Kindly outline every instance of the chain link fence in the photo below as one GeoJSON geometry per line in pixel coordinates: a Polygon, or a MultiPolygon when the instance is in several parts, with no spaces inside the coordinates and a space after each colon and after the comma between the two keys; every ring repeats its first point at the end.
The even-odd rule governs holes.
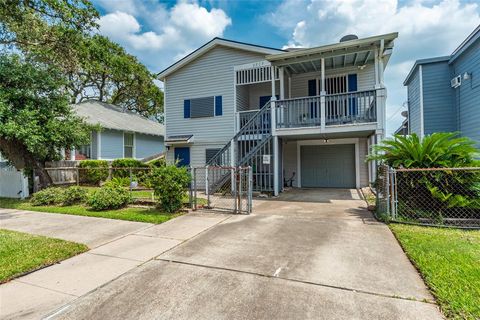
{"type": "Polygon", "coordinates": [[[433,226],[449,226],[465,228],[480,228],[480,168],[441,168],[419,169],[393,169],[382,165],[378,171],[378,178],[376,183],[377,201],[376,209],[377,217],[397,222],[412,223],[433,226]]]}
{"type": "Polygon", "coordinates": [[[252,171],[250,167],[232,167],[210,166],[200,167],[192,168],[192,176],[193,206],[194,210],[209,210],[248,214],[252,211],[252,171]]]}

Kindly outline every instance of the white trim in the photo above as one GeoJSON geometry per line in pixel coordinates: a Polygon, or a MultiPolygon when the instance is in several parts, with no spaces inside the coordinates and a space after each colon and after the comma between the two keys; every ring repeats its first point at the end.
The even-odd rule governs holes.
{"type": "Polygon", "coordinates": [[[419,85],[420,113],[420,138],[422,138],[423,140],[424,134],[424,106],[423,87],[423,72],[422,65],[420,65],[419,68],[419,85]]]}
{"type": "Polygon", "coordinates": [[[360,163],[359,146],[360,138],[347,138],[343,139],[329,139],[327,143],[323,140],[301,140],[297,141],[297,179],[298,187],[300,188],[302,187],[301,180],[301,146],[308,145],[330,145],[351,144],[355,144],[355,175],[356,183],[355,181],[356,188],[360,188],[360,163]]]}
{"type": "Polygon", "coordinates": [[[347,124],[339,125],[332,125],[326,126],[324,130],[322,130],[321,126],[304,127],[292,128],[279,128],[275,130],[275,134],[279,136],[305,135],[309,135],[335,133],[361,132],[362,131],[375,131],[377,128],[377,122],[372,122],[368,123],[347,124]]]}
{"type": "Polygon", "coordinates": [[[223,39],[215,38],[208,43],[198,49],[172,65],[158,74],[157,78],[161,80],[165,79],[167,76],[186,65],[204,54],[219,45],[231,48],[254,52],[262,53],[267,55],[270,54],[276,54],[284,52],[281,50],[270,49],[253,45],[246,44],[229,41],[223,39]]]}
{"type": "Polygon", "coordinates": [[[125,158],[125,134],[131,134],[132,136],[132,158],[136,159],[135,158],[135,133],[133,132],[123,131],[123,136],[122,153],[122,158],[125,158]]]}
{"type": "Polygon", "coordinates": [[[278,153],[279,147],[279,141],[278,136],[274,136],[273,139],[273,161],[274,181],[274,196],[278,196],[279,192],[279,180],[280,176],[279,169],[279,151],[278,153]]]}

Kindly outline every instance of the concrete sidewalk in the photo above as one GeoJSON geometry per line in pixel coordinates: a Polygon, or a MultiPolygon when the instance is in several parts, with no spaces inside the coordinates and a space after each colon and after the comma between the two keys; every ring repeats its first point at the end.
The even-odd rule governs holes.
{"type": "Polygon", "coordinates": [[[212,214],[188,214],[171,220],[161,225],[88,217],[43,213],[5,209],[0,209],[0,228],[48,236],[87,244],[92,250],[9,282],[0,286],[0,319],[38,319],[83,295],[113,280],[126,272],[135,268],[230,217],[226,215],[212,214]]]}

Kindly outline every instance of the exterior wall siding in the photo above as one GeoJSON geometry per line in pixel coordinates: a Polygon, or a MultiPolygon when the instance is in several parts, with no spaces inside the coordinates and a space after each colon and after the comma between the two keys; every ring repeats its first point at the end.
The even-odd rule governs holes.
{"type": "MultiPolygon", "coordinates": [[[[373,90],[375,86],[375,82],[374,67],[371,63],[362,70],[360,70],[356,67],[349,67],[341,69],[330,70],[326,70],[325,75],[327,77],[337,75],[357,74],[357,91],[369,90],[373,90]]],[[[291,92],[292,98],[299,97],[303,97],[308,96],[308,81],[315,78],[320,78],[321,75],[320,72],[313,72],[311,73],[306,73],[297,75],[293,75],[291,79],[291,92]]],[[[285,94],[288,98],[288,89],[285,94]]]]}
{"type": "Polygon", "coordinates": [[[157,154],[164,152],[164,138],[160,136],[155,136],[143,134],[135,133],[135,154],[136,158],[140,159],[157,154]]]}
{"type": "MultiPolygon", "coordinates": [[[[234,66],[244,64],[256,62],[263,59],[263,54],[239,50],[220,46],[211,50],[192,62],[167,77],[165,84],[166,136],[194,134],[194,146],[191,151],[191,157],[192,165],[204,165],[205,155],[203,151],[207,145],[215,145],[223,147],[235,134],[234,89],[234,66]],[[223,115],[206,118],[184,118],[183,105],[183,100],[208,96],[222,96],[223,102],[223,115]]],[[[173,155],[166,158],[173,159],[173,155]]]]}
{"type": "Polygon", "coordinates": [[[123,157],[123,132],[121,131],[107,129],[101,130],[101,159],[115,159],[123,157]]]}
{"type": "Polygon", "coordinates": [[[457,107],[457,122],[458,130],[465,136],[469,137],[477,142],[477,147],[480,148],[480,131],[479,127],[480,119],[480,40],[476,40],[478,41],[472,45],[460,56],[452,63],[452,77],[456,75],[462,75],[462,85],[455,89],[454,96],[455,103],[457,107]],[[467,80],[463,79],[463,74],[466,72],[470,74],[470,79],[467,80]]]}
{"type": "Polygon", "coordinates": [[[419,70],[418,67],[407,86],[408,100],[409,125],[409,133],[415,133],[420,136],[421,132],[421,127],[420,104],[420,83],[419,70]]]}
{"type": "Polygon", "coordinates": [[[455,113],[455,108],[453,98],[453,90],[450,85],[450,71],[447,60],[442,62],[426,64],[422,66],[423,74],[422,78],[423,82],[424,121],[424,131],[425,135],[434,133],[435,132],[450,132],[456,130],[455,113]]]}

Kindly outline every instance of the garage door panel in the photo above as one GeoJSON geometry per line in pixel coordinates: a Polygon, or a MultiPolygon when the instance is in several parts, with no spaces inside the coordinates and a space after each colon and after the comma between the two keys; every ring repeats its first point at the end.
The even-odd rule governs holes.
{"type": "Polygon", "coordinates": [[[355,188],[355,144],[347,144],[345,145],[333,145],[327,146],[323,145],[311,146],[301,146],[301,171],[302,187],[321,187],[344,188],[355,188]]]}

